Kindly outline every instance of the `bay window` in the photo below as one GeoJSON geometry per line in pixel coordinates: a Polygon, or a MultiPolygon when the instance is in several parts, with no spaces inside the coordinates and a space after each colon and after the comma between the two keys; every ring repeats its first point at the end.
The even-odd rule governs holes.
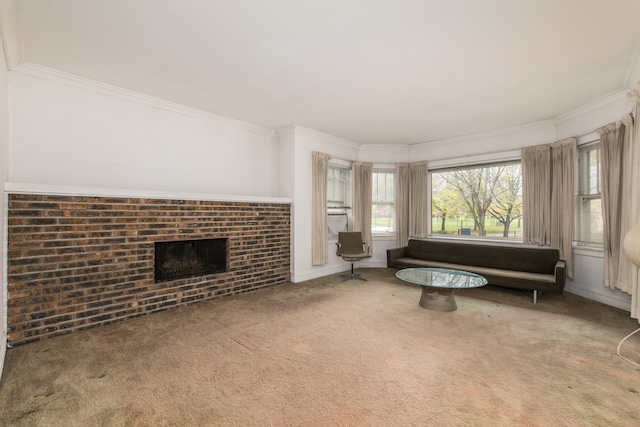
{"type": "Polygon", "coordinates": [[[602,247],[603,243],[603,225],[601,195],[601,167],[600,144],[598,141],[579,146],[578,156],[578,198],[576,206],[577,213],[576,230],[576,238],[578,245],[585,246],[602,247]]]}
{"type": "Polygon", "coordinates": [[[379,234],[395,233],[395,217],[396,213],[395,204],[395,170],[382,170],[374,169],[372,179],[372,234],[379,234]]]}
{"type": "Polygon", "coordinates": [[[430,171],[431,183],[431,210],[432,220],[431,235],[454,236],[473,238],[522,239],[522,178],[520,160],[506,162],[437,169],[430,171]]]}

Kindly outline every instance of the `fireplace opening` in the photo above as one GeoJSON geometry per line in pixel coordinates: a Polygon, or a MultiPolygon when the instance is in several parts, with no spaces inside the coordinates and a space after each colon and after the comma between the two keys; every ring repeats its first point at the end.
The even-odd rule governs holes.
{"type": "Polygon", "coordinates": [[[154,279],[156,283],[223,272],[227,270],[227,238],[213,239],[155,242],[154,279]]]}

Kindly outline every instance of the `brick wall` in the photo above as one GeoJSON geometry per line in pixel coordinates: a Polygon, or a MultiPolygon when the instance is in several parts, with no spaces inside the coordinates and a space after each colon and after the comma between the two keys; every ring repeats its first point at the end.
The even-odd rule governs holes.
{"type": "Polygon", "coordinates": [[[285,203],[261,203],[229,202],[19,194],[10,194],[8,202],[8,345],[15,345],[112,322],[194,302],[269,286],[290,280],[290,205],[285,203]],[[161,241],[228,237],[228,272],[154,284],[154,241],[161,241]]]}

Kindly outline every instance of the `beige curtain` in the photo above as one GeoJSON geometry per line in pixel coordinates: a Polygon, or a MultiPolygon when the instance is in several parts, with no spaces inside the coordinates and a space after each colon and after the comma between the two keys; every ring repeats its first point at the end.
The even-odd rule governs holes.
{"type": "Polygon", "coordinates": [[[524,216],[523,233],[523,243],[550,246],[559,250],[560,257],[567,262],[567,276],[573,278],[572,243],[573,239],[575,186],[576,138],[569,138],[555,143],[523,148],[521,152],[523,188],[523,212],[524,216]]]}
{"type": "Polygon", "coordinates": [[[623,200],[622,185],[625,126],[620,122],[609,124],[596,130],[600,134],[601,146],[601,165],[602,169],[601,190],[602,203],[604,260],[604,284],[612,289],[621,288],[618,278],[620,264],[623,259],[622,243],[624,236],[622,232],[622,222],[623,200]]]}
{"type": "MultiPolygon", "coordinates": [[[[640,222],[640,118],[640,81],[628,96],[635,100],[633,112],[633,122],[630,117],[627,120],[629,135],[627,142],[629,148],[624,158],[625,162],[624,165],[626,173],[623,176],[623,193],[627,202],[625,208],[625,212],[622,232],[626,235],[627,231],[636,224],[640,222]]],[[[626,259],[624,279],[628,290],[632,297],[631,310],[631,317],[640,320],[640,269],[625,258],[626,259]]]]}
{"type": "Polygon", "coordinates": [[[411,237],[424,238],[428,236],[428,225],[431,218],[431,214],[428,203],[428,162],[416,162],[409,165],[410,184],[409,219],[409,234],[411,237]]]}
{"type": "Polygon", "coordinates": [[[616,287],[632,295],[633,293],[634,282],[637,287],[638,279],[638,268],[624,256],[624,238],[629,230],[637,223],[640,222],[640,198],[638,194],[640,186],[640,175],[638,170],[640,165],[640,153],[638,141],[634,136],[634,120],[632,114],[628,114],[620,120],[624,129],[624,135],[622,136],[623,152],[623,160],[622,167],[623,171],[621,181],[621,192],[624,196],[621,210],[620,223],[620,248],[621,256],[619,261],[617,282],[616,287]]]}
{"type": "Polygon", "coordinates": [[[353,211],[354,231],[360,231],[364,242],[370,245],[373,249],[372,234],[372,163],[362,162],[353,162],[354,183],[353,187],[354,191],[353,198],[353,211]]]}
{"type": "Polygon", "coordinates": [[[551,152],[549,144],[540,146],[526,147],[521,150],[521,158],[523,189],[523,242],[529,244],[550,245],[550,221],[551,165],[551,152]]]}
{"type": "Polygon", "coordinates": [[[312,159],[312,240],[312,265],[323,265],[328,263],[328,239],[327,216],[327,187],[329,155],[318,152],[312,152],[312,159]]]}
{"type": "Polygon", "coordinates": [[[625,236],[631,227],[640,222],[640,171],[640,127],[637,119],[640,112],[640,84],[628,95],[635,100],[633,115],[624,116],[621,121],[607,125],[597,130],[601,137],[602,173],[602,206],[603,210],[605,259],[604,284],[612,289],[619,289],[632,295],[631,317],[640,319],[639,268],[629,261],[624,254],[623,244],[625,236]]]}
{"type": "Polygon", "coordinates": [[[552,179],[551,192],[550,223],[551,227],[550,240],[551,247],[559,249],[560,258],[565,260],[567,265],[567,276],[573,279],[573,251],[574,211],[576,166],[577,162],[577,147],[575,138],[569,138],[564,140],[551,144],[551,152],[552,168],[551,175],[552,179]]]}
{"type": "Polygon", "coordinates": [[[397,163],[396,178],[396,186],[395,190],[396,200],[396,246],[400,247],[408,245],[409,227],[409,163],[397,163]]]}

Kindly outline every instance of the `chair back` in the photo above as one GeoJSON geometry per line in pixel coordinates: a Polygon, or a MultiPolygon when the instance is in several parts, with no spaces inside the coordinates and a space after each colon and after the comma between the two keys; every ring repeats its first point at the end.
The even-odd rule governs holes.
{"type": "Polygon", "coordinates": [[[339,252],[341,255],[358,254],[366,254],[362,238],[361,232],[339,232],[338,238],[339,248],[339,252]]]}

